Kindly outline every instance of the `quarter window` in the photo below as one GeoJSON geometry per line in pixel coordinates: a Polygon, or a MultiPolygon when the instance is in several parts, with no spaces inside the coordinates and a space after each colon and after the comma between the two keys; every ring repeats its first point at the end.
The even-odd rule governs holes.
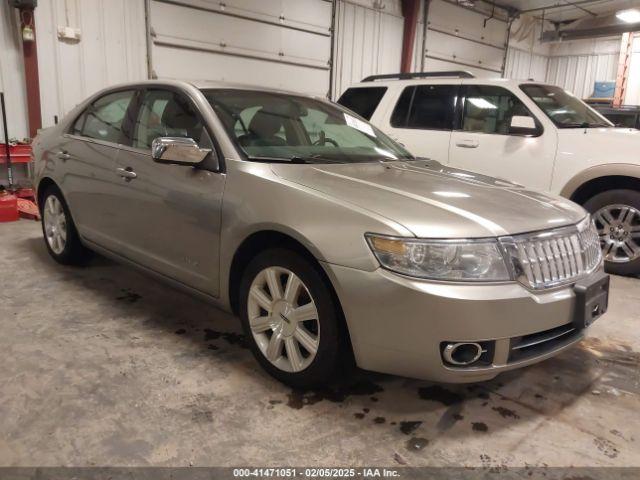
{"type": "Polygon", "coordinates": [[[509,135],[510,131],[511,121],[514,116],[526,116],[534,118],[525,105],[511,92],[501,87],[491,86],[481,86],[471,85],[466,87],[466,92],[463,111],[462,126],[462,131],[509,135]]]}
{"type": "Polygon", "coordinates": [[[122,128],[126,113],[134,94],[134,91],[121,91],[105,95],[97,100],[88,108],[84,114],[80,116],[73,126],[72,133],[86,137],[114,143],[119,143],[123,137],[123,132],[122,128]]]}
{"type": "Polygon", "coordinates": [[[147,150],[151,149],[152,141],[159,137],[178,137],[191,138],[203,148],[212,148],[212,142],[197,111],[187,99],[175,92],[168,90],[147,90],[144,94],[140,109],[134,126],[132,146],[147,150]]]}
{"type": "Polygon", "coordinates": [[[393,127],[433,130],[452,130],[458,87],[454,85],[422,85],[414,87],[407,87],[401,95],[392,115],[391,122],[393,127]]]}
{"type": "Polygon", "coordinates": [[[387,89],[386,87],[361,87],[359,88],[350,88],[345,91],[338,101],[338,103],[358,114],[365,119],[370,120],[383,97],[387,89]]]}

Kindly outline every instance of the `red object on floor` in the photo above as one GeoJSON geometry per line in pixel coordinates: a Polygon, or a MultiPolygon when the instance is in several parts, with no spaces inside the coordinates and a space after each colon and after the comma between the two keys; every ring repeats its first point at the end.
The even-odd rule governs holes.
{"type": "Polygon", "coordinates": [[[34,189],[30,188],[20,188],[13,193],[20,199],[20,198],[30,200],[34,202],[35,202],[35,193],[34,189]]]}
{"type": "Polygon", "coordinates": [[[17,203],[17,198],[15,195],[11,194],[4,190],[0,190],[0,222],[8,222],[15,221],[19,220],[19,215],[17,203]]]}
{"type": "Polygon", "coordinates": [[[20,217],[27,219],[38,220],[40,219],[39,211],[36,203],[30,200],[23,198],[17,198],[17,207],[20,217]]]}
{"type": "MultiPolygon", "coordinates": [[[[21,144],[11,145],[10,143],[9,150],[12,164],[23,163],[29,163],[31,160],[31,156],[32,152],[31,145],[25,144],[21,144]]],[[[4,143],[0,143],[0,164],[6,164],[6,146],[4,143]]]]}

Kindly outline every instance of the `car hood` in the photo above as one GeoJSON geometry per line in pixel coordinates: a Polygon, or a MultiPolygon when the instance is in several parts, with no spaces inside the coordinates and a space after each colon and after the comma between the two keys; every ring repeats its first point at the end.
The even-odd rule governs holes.
{"type": "Polygon", "coordinates": [[[444,166],[434,161],[411,161],[407,162],[393,162],[317,165],[272,164],[272,170],[280,178],[319,191],[336,199],[383,216],[404,226],[417,237],[432,238],[476,238],[514,234],[546,229],[577,223],[587,214],[581,207],[563,198],[544,193],[528,190],[521,186],[502,180],[444,166]]]}

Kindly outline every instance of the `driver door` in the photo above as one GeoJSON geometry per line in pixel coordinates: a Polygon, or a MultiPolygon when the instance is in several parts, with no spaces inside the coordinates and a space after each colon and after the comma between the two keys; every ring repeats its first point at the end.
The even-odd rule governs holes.
{"type": "Polygon", "coordinates": [[[214,296],[219,294],[219,260],[221,209],[225,180],[225,175],[215,169],[211,157],[216,151],[209,133],[195,105],[181,91],[164,88],[151,88],[140,92],[139,106],[134,124],[130,127],[132,135],[131,145],[122,148],[117,160],[118,172],[123,175],[120,181],[119,209],[120,215],[119,235],[124,241],[124,256],[155,271],[191,287],[214,296]],[[211,149],[212,153],[197,167],[155,163],[151,156],[151,143],[157,137],[182,137],[194,139],[201,148],[211,149]]]}
{"type": "Polygon", "coordinates": [[[522,101],[510,91],[502,87],[485,85],[465,85],[463,89],[460,126],[451,135],[449,162],[451,166],[509,180],[538,190],[549,190],[555,157],[557,140],[554,131],[543,131],[542,127],[522,101]],[[511,132],[511,123],[514,116],[522,117],[526,116],[533,117],[538,129],[535,135],[524,135],[511,132]]]}

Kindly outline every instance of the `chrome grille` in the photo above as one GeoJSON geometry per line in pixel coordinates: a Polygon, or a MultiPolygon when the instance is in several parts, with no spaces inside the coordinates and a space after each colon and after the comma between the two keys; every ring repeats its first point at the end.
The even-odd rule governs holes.
{"type": "Polygon", "coordinates": [[[588,216],[585,220],[574,226],[530,234],[520,235],[501,239],[501,243],[507,252],[516,277],[520,282],[532,288],[537,289],[549,288],[574,281],[580,277],[593,271],[600,265],[602,259],[598,232],[588,216]]]}

